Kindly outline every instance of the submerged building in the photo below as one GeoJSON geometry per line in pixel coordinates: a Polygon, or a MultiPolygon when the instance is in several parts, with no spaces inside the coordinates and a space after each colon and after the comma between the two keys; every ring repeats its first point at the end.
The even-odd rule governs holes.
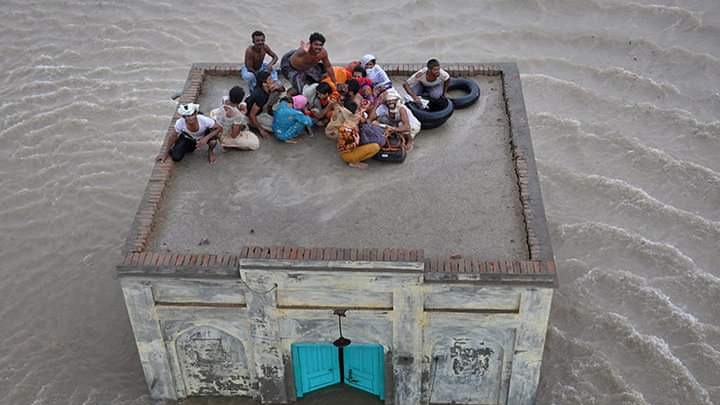
{"type": "MultiPolygon", "coordinates": [[[[459,64],[442,66],[454,76],[473,77],[481,86],[481,100],[469,109],[459,111],[440,129],[421,132],[409,157],[402,165],[374,163],[365,172],[347,168],[336,155],[334,142],[317,135],[294,146],[266,140],[256,152],[221,152],[217,164],[209,167],[202,152],[178,162],[155,163],[117,270],[149,391],[155,399],[180,399],[193,396],[246,396],[263,403],[294,403],[312,392],[336,384],[346,384],[390,404],[533,404],[539,379],[552,296],[557,279],[517,67],[513,64],[459,64]]],[[[193,64],[180,102],[199,102],[202,111],[210,111],[238,80],[241,65],[233,64],[193,64]]],[[[386,71],[393,77],[409,77],[420,65],[386,65],[386,71]]]]}

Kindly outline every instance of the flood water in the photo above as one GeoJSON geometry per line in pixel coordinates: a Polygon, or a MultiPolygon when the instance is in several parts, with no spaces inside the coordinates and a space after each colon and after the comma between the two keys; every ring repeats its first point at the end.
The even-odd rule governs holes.
{"type": "Polygon", "coordinates": [[[114,268],[175,104],[168,96],[181,88],[192,62],[240,62],[252,30],[265,30],[269,44],[280,54],[314,31],[325,33],[331,60],[350,61],[372,51],[380,62],[422,62],[432,56],[447,62],[516,61],[519,65],[561,285],[554,299],[537,404],[720,404],[720,90],[720,3],[716,0],[569,0],[432,2],[272,2],[56,1],[0,0],[0,278],[0,404],[150,404],[114,268]]]}

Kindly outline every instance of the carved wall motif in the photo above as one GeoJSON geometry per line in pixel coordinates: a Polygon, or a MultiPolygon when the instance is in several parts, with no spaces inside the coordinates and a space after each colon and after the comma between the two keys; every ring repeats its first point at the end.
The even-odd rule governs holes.
{"type": "Polygon", "coordinates": [[[188,395],[207,396],[218,396],[247,395],[250,389],[250,377],[244,347],[238,339],[220,330],[210,327],[196,327],[182,334],[176,341],[176,348],[179,362],[188,395]]]}
{"type": "Polygon", "coordinates": [[[431,392],[425,393],[431,397],[431,402],[442,403],[472,403],[493,404],[502,403],[503,399],[502,391],[505,380],[503,374],[503,369],[505,361],[506,347],[511,347],[511,340],[507,333],[491,330],[486,330],[479,335],[444,337],[439,339],[433,346],[428,388],[431,392]]]}
{"type": "Polygon", "coordinates": [[[485,342],[479,342],[480,347],[472,347],[470,342],[466,339],[463,338],[455,340],[450,349],[450,355],[453,373],[458,377],[485,376],[489,370],[491,356],[496,352],[489,347],[485,346],[485,342]]]}

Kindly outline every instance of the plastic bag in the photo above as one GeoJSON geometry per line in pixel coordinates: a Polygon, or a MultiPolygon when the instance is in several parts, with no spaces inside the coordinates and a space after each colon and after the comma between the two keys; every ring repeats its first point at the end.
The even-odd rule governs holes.
{"type": "Polygon", "coordinates": [[[347,109],[338,104],[334,107],[332,116],[325,129],[325,132],[327,136],[333,139],[336,139],[338,135],[338,129],[344,122],[349,121],[356,125],[359,120],[354,114],[347,109]]]}

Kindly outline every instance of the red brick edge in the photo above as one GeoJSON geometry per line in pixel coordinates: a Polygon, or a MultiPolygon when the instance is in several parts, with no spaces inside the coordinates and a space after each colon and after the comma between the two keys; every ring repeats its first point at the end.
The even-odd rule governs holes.
{"type": "Polygon", "coordinates": [[[189,267],[237,267],[237,256],[231,255],[197,254],[156,253],[146,252],[142,253],[132,253],[126,254],[120,266],[127,267],[180,267],[184,266],[189,267]]]}
{"type": "Polygon", "coordinates": [[[446,260],[435,257],[425,260],[425,272],[436,273],[459,273],[504,274],[519,274],[528,275],[539,274],[554,275],[556,270],[554,261],[514,261],[510,260],[502,261],[488,261],[471,258],[448,259],[446,260]]]}
{"type": "Polygon", "coordinates": [[[424,249],[404,249],[388,248],[384,249],[370,248],[336,248],[332,247],[320,248],[311,248],[288,246],[256,247],[243,247],[240,252],[239,257],[244,258],[272,259],[287,260],[320,260],[375,261],[398,262],[420,262],[424,261],[424,249]]]}
{"type": "Polygon", "coordinates": [[[382,249],[334,248],[310,248],[283,246],[276,246],[272,247],[243,247],[237,255],[229,255],[174,253],[135,252],[126,254],[120,266],[127,267],[181,267],[185,266],[198,267],[219,267],[234,266],[239,259],[246,258],[288,260],[320,260],[325,261],[330,260],[412,262],[424,262],[424,251],[420,249],[382,249]]]}
{"type": "Polygon", "coordinates": [[[524,153],[513,148],[518,185],[520,190],[520,199],[522,204],[526,231],[527,233],[527,242],[531,259],[535,259],[539,257],[541,247],[535,231],[532,224],[535,214],[530,203],[528,184],[528,163],[524,153]]]}

